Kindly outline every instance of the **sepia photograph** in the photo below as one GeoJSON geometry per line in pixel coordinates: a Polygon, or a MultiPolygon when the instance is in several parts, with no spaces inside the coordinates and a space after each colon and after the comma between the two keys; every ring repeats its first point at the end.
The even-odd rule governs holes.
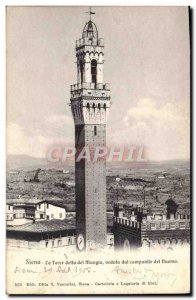
{"type": "Polygon", "coordinates": [[[191,294],[191,231],[190,108],[191,104],[190,93],[191,9],[187,6],[7,6],[6,11],[6,161],[6,261],[7,295],[22,294],[91,295],[130,294],[144,295],[155,294],[191,294]]]}

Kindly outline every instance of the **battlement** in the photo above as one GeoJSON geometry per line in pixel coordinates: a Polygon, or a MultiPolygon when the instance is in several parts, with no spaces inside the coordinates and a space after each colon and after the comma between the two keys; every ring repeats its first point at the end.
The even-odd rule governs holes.
{"type": "Polygon", "coordinates": [[[90,41],[89,38],[85,37],[83,38],[79,38],[81,39],[76,40],[76,49],[77,49],[83,46],[95,46],[104,47],[104,40],[103,38],[99,38],[98,41],[96,38],[92,38],[90,41]]]}
{"type": "Polygon", "coordinates": [[[135,206],[131,205],[130,206],[119,202],[115,202],[114,205],[114,209],[122,210],[129,209],[131,210],[132,209],[136,211],[137,212],[141,212],[143,211],[143,207],[140,205],[135,206]]]}
{"type": "Polygon", "coordinates": [[[141,223],[137,221],[132,221],[128,219],[124,218],[116,217],[114,215],[113,220],[113,222],[117,224],[123,225],[129,227],[137,229],[141,229],[141,223]]]}
{"type": "Polygon", "coordinates": [[[92,90],[105,90],[110,91],[110,84],[108,83],[102,84],[104,83],[97,83],[95,88],[95,83],[89,82],[85,82],[87,83],[80,83],[74,84],[70,86],[71,92],[72,92],[85,89],[92,90]]]}
{"type": "Polygon", "coordinates": [[[93,98],[104,98],[105,101],[107,99],[110,100],[110,93],[109,84],[104,84],[100,83],[95,86],[95,83],[82,83],[84,84],[79,83],[77,84],[71,85],[71,100],[74,100],[82,97],[93,98]]]}
{"type": "Polygon", "coordinates": [[[190,221],[187,219],[164,219],[157,221],[159,220],[142,220],[142,222],[134,221],[132,221],[126,218],[114,217],[113,220],[114,224],[118,224],[123,226],[127,226],[127,227],[140,229],[141,231],[162,230],[174,230],[179,229],[181,230],[186,229],[190,229],[190,221]]]}
{"type": "Polygon", "coordinates": [[[142,217],[144,214],[144,210],[142,206],[140,205],[132,206],[134,205],[127,205],[122,203],[116,202],[118,203],[114,203],[114,215],[117,217],[130,219],[132,222],[134,219],[136,220],[141,223],[142,217]]]}

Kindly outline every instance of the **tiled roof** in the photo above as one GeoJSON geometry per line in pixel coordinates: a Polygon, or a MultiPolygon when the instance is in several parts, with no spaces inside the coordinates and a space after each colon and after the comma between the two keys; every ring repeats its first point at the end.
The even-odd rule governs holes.
{"type": "MultiPolygon", "coordinates": [[[[75,218],[70,218],[72,219],[66,219],[62,220],[56,219],[40,221],[36,221],[35,223],[21,225],[9,227],[8,225],[7,230],[8,231],[27,232],[31,233],[40,232],[38,233],[45,232],[52,232],[66,230],[74,230],[76,227],[76,223],[75,218]]],[[[111,227],[112,225],[113,227],[113,214],[107,214],[107,226],[111,227]]]]}
{"type": "Polygon", "coordinates": [[[66,204],[66,200],[56,199],[44,199],[30,198],[24,199],[26,198],[18,198],[16,199],[7,199],[7,204],[12,205],[17,204],[34,205],[35,205],[46,202],[52,205],[64,208],[68,211],[75,211],[75,205],[73,204],[66,204]]]}
{"type": "Polygon", "coordinates": [[[181,203],[178,208],[178,213],[181,214],[190,215],[190,203],[181,203]]]}
{"type": "Polygon", "coordinates": [[[18,198],[14,199],[8,199],[6,200],[7,204],[13,205],[14,204],[37,204],[43,201],[42,199],[32,198],[18,198]]]}
{"type": "Polygon", "coordinates": [[[179,208],[183,208],[190,209],[190,202],[183,202],[185,203],[181,203],[179,204],[179,208]]]}
{"type": "Polygon", "coordinates": [[[41,232],[53,232],[57,231],[66,230],[75,229],[75,218],[73,218],[71,219],[60,220],[56,219],[45,221],[38,221],[32,224],[27,224],[16,226],[11,227],[7,227],[7,231],[30,232],[28,233],[41,232]]]}

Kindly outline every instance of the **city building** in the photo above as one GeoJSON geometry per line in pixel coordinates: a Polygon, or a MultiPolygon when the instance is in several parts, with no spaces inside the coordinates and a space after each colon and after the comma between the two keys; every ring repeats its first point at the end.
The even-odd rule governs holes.
{"type": "Polygon", "coordinates": [[[6,221],[8,226],[12,226],[25,224],[28,223],[32,223],[36,221],[49,220],[54,219],[58,219],[62,220],[66,218],[66,214],[67,208],[62,201],[43,200],[37,199],[24,199],[18,198],[20,199],[9,199],[7,200],[6,209],[6,221]]]}
{"type": "Polygon", "coordinates": [[[90,147],[92,153],[99,147],[106,147],[106,126],[107,118],[110,106],[110,93],[109,84],[104,83],[103,78],[104,50],[104,42],[100,37],[95,23],[91,19],[91,12],[90,14],[90,20],[85,24],[81,38],[76,41],[77,75],[77,84],[71,85],[71,109],[75,125],[75,145],[77,152],[75,162],[75,173],[76,187],[75,191],[76,209],[76,235],[77,247],[80,251],[94,247],[99,248],[105,248],[107,241],[106,200],[106,161],[104,156],[96,161],[84,159],[84,156],[81,160],[78,153],[86,147],[90,147]]]}
{"type": "Polygon", "coordinates": [[[129,249],[141,247],[152,248],[156,247],[167,248],[172,248],[176,246],[180,246],[184,244],[188,244],[190,241],[190,211],[182,209],[176,204],[174,200],[170,198],[166,202],[165,206],[162,207],[162,212],[160,207],[151,214],[147,213],[147,209],[141,206],[125,205],[121,203],[114,203],[114,210],[113,229],[114,237],[114,245],[115,249],[129,249]]]}
{"type": "MultiPolygon", "coordinates": [[[[34,223],[7,227],[7,248],[16,248],[41,249],[49,249],[62,248],[69,252],[76,251],[76,242],[75,217],[70,219],[59,220],[55,219],[42,221],[38,221],[34,223]]],[[[114,249],[114,238],[112,233],[108,233],[107,238],[106,247],[111,250],[114,249]]],[[[93,246],[88,250],[96,250],[93,246]]]]}
{"type": "Polygon", "coordinates": [[[54,219],[49,221],[40,221],[30,224],[24,224],[19,226],[7,227],[7,244],[8,248],[26,248],[33,249],[31,248],[40,249],[44,249],[49,248],[47,249],[63,247],[67,250],[71,251],[75,250],[75,219],[69,220],[58,220],[54,219]]]}

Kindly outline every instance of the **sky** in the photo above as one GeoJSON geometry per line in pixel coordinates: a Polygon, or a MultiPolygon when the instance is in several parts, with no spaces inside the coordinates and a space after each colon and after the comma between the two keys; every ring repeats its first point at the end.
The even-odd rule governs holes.
{"type": "MultiPolygon", "coordinates": [[[[189,159],[190,146],[189,133],[190,120],[189,111],[190,107],[189,40],[188,8],[182,7],[93,7],[96,14],[92,17],[98,29],[99,36],[105,39],[104,82],[110,83],[112,104],[107,125],[107,145],[120,146],[128,145],[143,146],[147,149],[147,159],[154,160],[189,159]]],[[[74,124],[69,104],[70,100],[70,85],[77,82],[75,47],[75,41],[82,36],[83,27],[90,17],[85,13],[89,7],[27,7],[8,7],[7,12],[7,147],[7,154],[28,155],[35,157],[44,157],[52,145],[74,145],[74,124]]]]}

